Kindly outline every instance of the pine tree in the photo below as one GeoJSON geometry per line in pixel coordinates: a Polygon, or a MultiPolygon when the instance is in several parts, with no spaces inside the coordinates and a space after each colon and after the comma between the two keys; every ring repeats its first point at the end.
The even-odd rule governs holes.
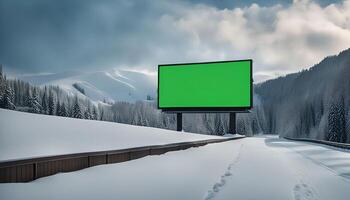
{"type": "Polygon", "coordinates": [[[24,105],[30,107],[31,107],[31,102],[32,94],[30,88],[31,87],[26,87],[25,92],[25,100],[24,105]]]}
{"type": "Polygon", "coordinates": [[[84,118],[87,119],[92,119],[92,115],[91,114],[89,106],[85,111],[84,114],[84,118]]]}
{"type": "Polygon", "coordinates": [[[346,129],[347,143],[350,143],[350,110],[349,110],[346,118],[347,120],[346,125],[346,129]]]}
{"type": "Polygon", "coordinates": [[[342,99],[340,103],[335,103],[331,104],[329,113],[328,118],[328,127],[327,140],[337,142],[346,142],[347,138],[346,134],[346,130],[344,104],[342,99]]]}
{"type": "Polygon", "coordinates": [[[56,116],[61,116],[60,113],[61,115],[60,111],[61,113],[61,106],[60,101],[58,98],[56,106],[56,110],[55,113],[56,111],[56,116]]]}
{"type": "Polygon", "coordinates": [[[6,88],[6,81],[4,76],[2,72],[2,65],[0,65],[0,102],[2,102],[2,99],[4,95],[6,88]]]}
{"type": "Polygon", "coordinates": [[[32,95],[30,91],[29,93],[28,102],[28,107],[29,107],[31,112],[36,113],[40,113],[41,111],[41,106],[39,102],[39,99],[38,94],[36,90],[36,89],[35,87],[32,95]]]}
{"type": "Polygon", "coordinates": [[[78,98],[76,95],[73,107],[73,114],[72,112],[73,116],[71,117],[76,118],[82,119],[83,117],[79,103],[78,98]]]}
{"type": "Polygon", "coordinates": [[[246,132],[245,120],[241,118],[238,119],[237,128],[237,133],[242,135],[246,135],[247,131],[246,132]]]}
{"type": "Polygon", "coordinates": [[[55,113],[54,114],[55,110],[55,106],[54,97],[52,92],[50,89],[49,93],[48,104],[48,114],[50,115],[54,115],[55,113]]]}
{"type": "Polygon", "coordinates": [[[140,121],[142,126],[149,126],[149,120],[147,119],[147,115],[146,114],[142,114],[141,112],[139,113],[140,117],[140,121]]]}
{"type": "Polygon", "coordinates": [[[41,102],[42,112],[44,114],[48,114],[48,101],[47,92],[47,88],[45,85],[44,92],[42,98],[42,104],[41,102]]]}
{"type": "Polygon", "coordinates": [[[14,95],[12,90],[8,84],[6,82],[5,89],[0,106],[2,108],[14,110],[16,107],[13,102],[14,102],[14,95]]]}
{"type": "Polygon", "coordinates": [[[91,109],[91,103],[89,101],[85,101],[87,105],[87,107],[84,113],[84,118],[87,119],[93,119],[93,115],[91,109]]]}
{"type": "Polygon", "coordinates": [[[68,116],[68,113],[67,112],[65,103],[64,102],[60,105],[60,109],[59,116],[66,117],[68,116]]]}
{"type": "Polygon", "coordinates": [[[225,133],[225,131],[223,121],[220,114],[215,114],[214,121],[216,134],[219,135],[224,135],[225,133]]]}

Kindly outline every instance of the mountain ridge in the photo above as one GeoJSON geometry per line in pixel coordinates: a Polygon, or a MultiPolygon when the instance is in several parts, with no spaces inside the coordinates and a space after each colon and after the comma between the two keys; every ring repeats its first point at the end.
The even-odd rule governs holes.
{"type": "Polygon", "coordinates": [[[134,102],[140,100],[146,100],[148,96],[154,98],[156,94],[156,75],[143,73],[141,72],[129,70],[111,69],[113,70],[91,72],[71,71],[66,71],[61,73],[30,75],[16,76],[16,78],[26,81],[37,86],[54,85],[58,86],[64,90],[69,94],[77,94],[83,95],[93,101],[106,101],[110,102],[121,101],[134,102]],[[84,94],[75,87],[77,86],[84,90],[84,94]]]}
{"type": "Polygon", "coordinates": [[[326,139],[332,134],[333,126],[341,134],[347,135],[347,142],[350,142],[350,49],[346,49],[337,55],[327,57],[317,64],[306,70],[281,77],[256,85],[255,92],[260,98],[262,102],[261,106],[265,114],[264,128],[266,133],[276,133],[293,137],[309,137],[319,139],[326,139]],[[338,111],[345,114],[337,116],[335,121],[344,120],[345,125],[331,124],[333,114],[338,111]]]}

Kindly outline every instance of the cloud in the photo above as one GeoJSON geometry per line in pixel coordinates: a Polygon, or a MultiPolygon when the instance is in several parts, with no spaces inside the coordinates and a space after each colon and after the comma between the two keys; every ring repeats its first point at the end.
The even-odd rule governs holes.
{"type": "Polygon", "coordinates": [[[207,60],[228,59],[253,58],[255,65],[255,70],[257,81],[265,80],[269,74],[271,79],[271,77],[297,71],[304,68],[309,67],[318,62],[327,55],[335,54],[342,50],[350,47],[350,1],[348,0],[340,4],[333,4],[323,7],[312,1],[294,1],[291,5],[287,6],[276,5],[269,7],[262,7],[256,4],[243,8],[228,9],[220,10],[216,8],[205,6],[197,6],[179,19],[174,20],[174,29],[186,31],[192,39],[192,48],[186,52],[191,53],[190,57],[207,60]]]}
{"type": "Polygon", "coordinates": [[[56,72],[74,69],[85,70],[100,70],[114,68],[134,68],[138,70],[154,71],[159,63],[191,62],[202,61],[254,58],[255,81],[260,81],[303,69],[311,66],[326,56],[337,53],[342,50],[350,47],[350,0],[339,3],[321,5],[314,1],[301,0],[286,4],[270,4],[263,5],[253,4],[237,7],[231,6],[227,8],[207,3],[199,3],[195,1],[113,1],[109,0],[99,1],[70,1],[66,0],[50,2],[41,0],[35,0],[23,2],[4,0],[0,8],[0,24],[3,28],[0,35],[0,61],[14,71],[23,72],[56,72]]]}

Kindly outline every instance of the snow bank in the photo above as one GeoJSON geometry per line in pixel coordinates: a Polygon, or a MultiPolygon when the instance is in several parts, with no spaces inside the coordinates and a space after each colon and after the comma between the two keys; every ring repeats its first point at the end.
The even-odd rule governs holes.
{"type": "Polygon", "coordinates": [[[155,128],[143,127],[107,122],[77,119],[26,113],[0,109],[0,161],[17,159],[34,157],[74,153],[120,149],[150,145],[155,145],[172,143],[220,138],[222,137],[179,132],[155,128]]]}

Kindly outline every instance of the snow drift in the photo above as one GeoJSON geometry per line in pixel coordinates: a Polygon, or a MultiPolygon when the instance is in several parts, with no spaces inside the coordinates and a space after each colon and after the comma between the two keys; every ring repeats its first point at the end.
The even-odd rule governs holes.
{"type": "Polygon", "coordinates": [[[54,155],[85,152],[110,150],[144,146],[166,144],[179,142],[194,141],[209,139],[221,138],[222,137],[179,132],[169,130],[129,125],[116,123],[88,120],[76,119],[53,116],[27,113],[0,109],[0,161],[25,158],[54,155]]]}

